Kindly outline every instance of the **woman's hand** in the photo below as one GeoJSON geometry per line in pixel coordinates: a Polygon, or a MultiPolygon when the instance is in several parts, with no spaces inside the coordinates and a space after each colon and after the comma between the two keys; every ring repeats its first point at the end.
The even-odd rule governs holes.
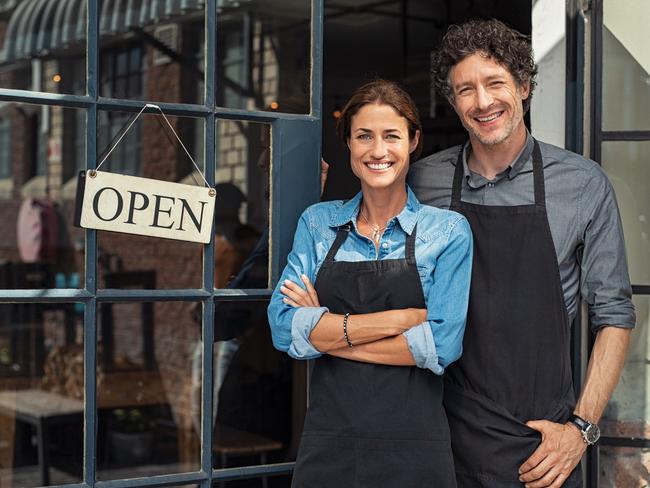
{"type": "Polygon", "coordinates": [[[319,300],[315,289],[306,275],[302,274],[301,279],[304,284],[305,288],[304,288],[290,280],[285,280],[280,290],[286,297],[282,300],[293,307],[320,307],[319,300]]]}

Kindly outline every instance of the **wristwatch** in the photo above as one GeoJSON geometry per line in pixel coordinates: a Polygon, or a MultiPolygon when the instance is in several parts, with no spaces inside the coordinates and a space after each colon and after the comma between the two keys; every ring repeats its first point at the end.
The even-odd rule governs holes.
{"type": "Polygon", "coordinates": [[[568,419],[567,423],[571,423],[578,428],[581,434],[584,441],[587,445],[593,445],[599,440],[600,436],[600,431],[599,426],[595,424],[587,421],[577,415],[573,414],[568,419]]]}

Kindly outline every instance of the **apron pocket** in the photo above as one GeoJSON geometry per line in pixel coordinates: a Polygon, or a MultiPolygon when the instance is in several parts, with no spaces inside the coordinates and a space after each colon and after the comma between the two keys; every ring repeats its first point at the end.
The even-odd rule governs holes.
{"type": "Polygon", "coordinates": [[[303,435],[300,446],[293,475],[292,488],[332,488],[347,486],[354,486],[353,481],[355,477],[355,440],[343,437],[303,435]]]}
{"type": "Polygon", "coordinates": [[[479,483],[486,481],[485,485],[471,483],[463,486],[522,486],[518,479],[518,468],[534,451],[540,443],[541,437],[538,432],[528,427],[512,415],[502,406],[478,394],[450,385],[446,385],[445,395],[446,409],[449,422],[456,469],[460,477],[468,475],[479,483]]]}
{"type": "Polygon", "coordinates": [[[356,488],[423,488],[427,487],[446,488],[456,488],[453,459],[449,441],[395,440],[365,439],[358,439],[356,484],[352,485],[356,488]]]}

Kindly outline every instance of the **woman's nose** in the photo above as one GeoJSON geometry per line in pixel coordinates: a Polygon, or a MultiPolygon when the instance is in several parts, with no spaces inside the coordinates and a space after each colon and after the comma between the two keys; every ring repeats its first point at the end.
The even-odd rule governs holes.
{"type": "Polygon", "coordinates": [[[372,145],[371,156],[375,159],[380,159],[384,158],[387,154],[387,150],[385,141],[381,138],[376,138],[372,145]]]}

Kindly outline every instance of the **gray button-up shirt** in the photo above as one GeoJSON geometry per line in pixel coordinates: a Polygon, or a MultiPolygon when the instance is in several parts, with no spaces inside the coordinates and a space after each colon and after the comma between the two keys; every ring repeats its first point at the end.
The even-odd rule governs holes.
{"type": "MultiPolygon", "coordinates": [[[[575,317],[578,305],[578,292],[587,305],[593,330],[604,326],[635,327],[635,315],[627,264],[622,226],[613,189],[602,168],[595,162],[561,148],[539,142],[543,160],[548,219],[559,265],[560,277],[565,302],[571,321],[575,317]]],[[[525,205],[534,203],[532,156],[534,142],[529,133],[524,149],[509,167],[490,181],[469,169],[467,163],[469,144],[465,144],[463,154],[464,176],[461,197],[463,201],[481,205],[525,205]]],[[[427,157],[411,165],[408,182],[421,203],[449,209],[455,167],[461,146],[456,146],[427,157]]]]}

